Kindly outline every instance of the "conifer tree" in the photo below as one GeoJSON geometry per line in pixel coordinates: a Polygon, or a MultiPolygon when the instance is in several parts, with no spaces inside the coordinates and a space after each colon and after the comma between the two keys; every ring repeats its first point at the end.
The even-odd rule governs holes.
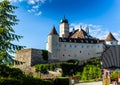
{"type": "Polygon", "coordinates": [[[19,50],[25,47],[23,46],[21,46],[13,44],[13,41],[20,41],[18,40],[22,38],[23,37],[16,34],[15,33],[13,26],[19,23],[17,22],[19,21],[16,17],[16,15],[14,15],[14,10],[18,7],[11,5],[11,4],[8,0],[4,0],[0,2],[0,64],[4,63],[5,64],[13,64],[13,56],[10,54],[12,54],[17,50],[19,50]]]}

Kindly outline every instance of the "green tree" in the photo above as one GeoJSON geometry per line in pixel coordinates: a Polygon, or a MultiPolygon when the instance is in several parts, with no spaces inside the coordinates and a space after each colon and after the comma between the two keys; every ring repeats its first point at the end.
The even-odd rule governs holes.
{"type": "Polygon", "coordinates": [[[0,65],[1,63],[8,64],[13,64],[13,56],[10,54],[12,54],[17,50],[19,50],[25,47],[13,44],[13,41],[20,41],[18,40],[22,38],[23,37],[16,34],[15,33],[13,26],[19,23],[16,22],[20,21],[16,18],[16,15],[14,15],[14,10],[18,7],[11,5],[11,3],[7,0],[2,0],[4,1],[0,2],[0,65]]]}

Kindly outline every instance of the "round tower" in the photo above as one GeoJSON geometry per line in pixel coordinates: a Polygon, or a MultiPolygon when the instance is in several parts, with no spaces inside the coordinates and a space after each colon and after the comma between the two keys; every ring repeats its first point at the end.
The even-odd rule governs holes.
{"type": "Polygon", "coordinates": [[[63,37],[68,38],[69,34],[69,26],[68,21],[65,17],[64,15],[64,18],[61,20],[60,25],[60,37],[63,37]]]}
{"type": "Polygon", "coordinates": [[[50,59],[58,56],[57,55],[57,54],[59,42],[59,36],[54,26],[53,27],[53,28],[49,35],[48,34],[48,39],[47,48],[49,55],[48,53],[49,59],[50,59]]]}
{"type": "Polygon", "coordinates": [[[118,45],[118,40],[113,36],[111,32],[110,31],[105,40],[106,45],[118,45]]]}

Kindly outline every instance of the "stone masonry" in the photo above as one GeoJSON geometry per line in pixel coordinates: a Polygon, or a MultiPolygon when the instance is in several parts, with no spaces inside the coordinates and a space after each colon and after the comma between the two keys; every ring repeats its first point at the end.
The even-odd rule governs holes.
{"type": "Polygon", "coordinates": [[[24,71],[28,73],[31,71],[33,71],[32,66],[36,65],[37,64],[43,63],[44,59],[43,61],[42,50],[30,48],[31,49],[27,49],[16,51],[15,56],[15,60],[22,62],[24,63],[22,64],[18,64],[16,63],[14,64],[16,68],[17,67],[24,71]]]}

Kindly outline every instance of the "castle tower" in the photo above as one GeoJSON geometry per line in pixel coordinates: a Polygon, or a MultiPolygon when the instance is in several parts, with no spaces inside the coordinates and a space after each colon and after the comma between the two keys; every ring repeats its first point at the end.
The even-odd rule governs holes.
{"type": "Polygon", "coordinates": [[[49,59],[51,59],[57,56],[58,47],[59,43],[59,36],[54,26],[53,27],[53,28],[49,35],[48,36],[47,48],[48,52],[49,59]]]}
{"type": "Polygon", "coordinates": [[[68,21],[65,17],[64,15],[64,17],[61,21],[60,26],[60,37],[65,37],[66,39],[69,35],[69,26],[68,21]]]}
{"type": "Polygon", "coordinates": [[[107,46],[108,45],[117,45],[118,44],[118,40],[116,40],[116,39],[112,34],[110,31],[105,40],[107,46]]]}

